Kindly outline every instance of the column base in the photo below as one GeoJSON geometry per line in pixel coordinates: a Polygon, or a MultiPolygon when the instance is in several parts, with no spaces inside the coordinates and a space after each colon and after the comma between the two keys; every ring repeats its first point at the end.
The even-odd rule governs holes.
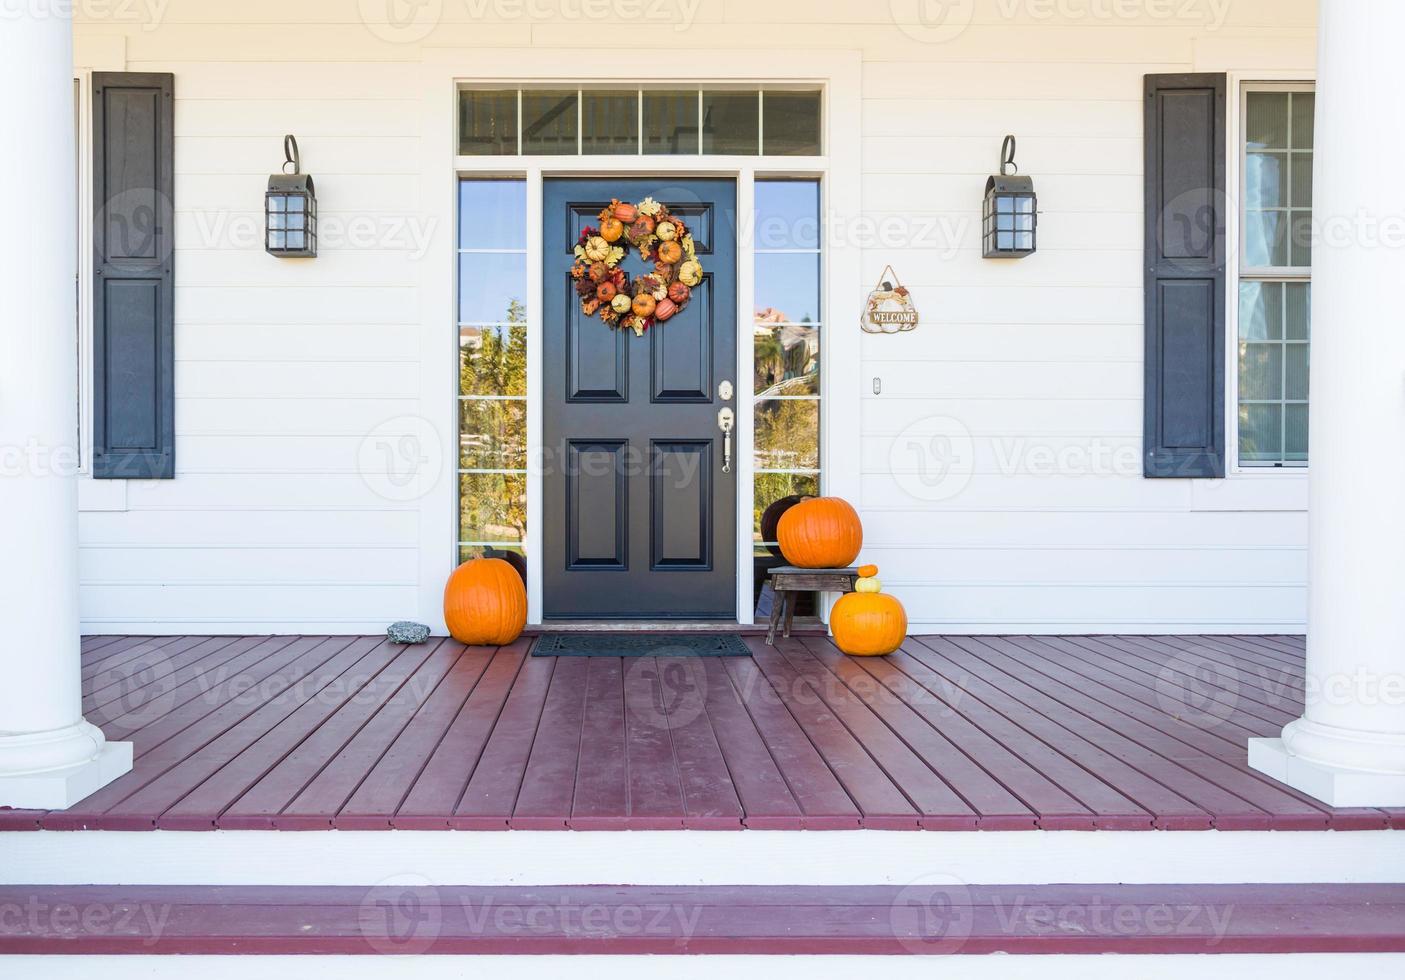
{"type": "Polygon", "coordinates": [[[16,774],[0,774],[0,805],[24,809],[62,810],[70,807],[131,770],[133,765],[133,748],[131,742],[105,742],[96,756],[80,763],[46,771],[16,774]]]}
{"type": "Polygon", "coordinates": [[[1287,785],[1334,807],[1405,807],[1405,775],[1347,769],[1309,760],[1291,753],[1280,738],[1254,738],[1248,740],[1248,763],[1250,767],[1287,785]]]}

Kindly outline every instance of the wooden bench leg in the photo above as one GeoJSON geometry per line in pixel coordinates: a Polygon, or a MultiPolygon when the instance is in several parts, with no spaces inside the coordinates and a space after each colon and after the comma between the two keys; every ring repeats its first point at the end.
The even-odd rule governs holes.
{"type": "Polygon", "coordinates": [[[785,609],[785,614],[783,635],[787,638],[790,638],[795,609],[798,601],[799,592],[786,592],[787,599],[785,609]]]}
{"type": "Polygon", "coordinates": [[[781,613],[784,597],[789,593],[776,591],[772,589],[772,607],[770,613],[769,629],[766,640],[766,645],[774,645],[776,632],[781,620],[781,613]]]}

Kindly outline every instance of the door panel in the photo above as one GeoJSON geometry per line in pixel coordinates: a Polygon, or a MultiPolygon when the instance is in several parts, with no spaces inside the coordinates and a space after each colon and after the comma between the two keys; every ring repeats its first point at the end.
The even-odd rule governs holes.
{"type": "MultiPolygon", "coordinates": [[[[737,380],[735,182],[715,179],[628,178],[611,180],[551,179],[544,182],[544,374],[543,559],[544,613],[547,618],[734,618],[736,598],[736,473],[722,473],[723,447],[716,412],[736,400],[720,401],[718,383],[737,380]],[[684,311],[640,337],[582,314],[568,273],[582,228],[598,224],[598,212],[614,197],[636,203],[649,195],[666,204],[688,224],[706,273],[684,311]]],[[[632,252],[624,264],[631,278],[650,269],[632,252]]]]}

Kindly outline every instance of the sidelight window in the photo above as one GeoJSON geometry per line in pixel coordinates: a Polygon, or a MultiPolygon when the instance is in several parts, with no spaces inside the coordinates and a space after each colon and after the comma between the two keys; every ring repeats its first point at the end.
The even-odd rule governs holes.
{"type": "Polygon", "coordinates": [[[518,179],[469,179],[460,181],[458,252],[459,432],[459,561],[483,555],[505,558],[524,569],[523,542],[526,531],[527,407],[526,366],[527,342],[525,204],[525,181],[518,179]]]}
{"type": "Polygon", "coordinates": [[[753,535],[757,559],[780,558],[774,535],[774,522],[787,502],[800,495],[817,495],[820,491],[821,250],[820,241],[820,183],[815,179],[758,180],[755,186],[755,311],[753,327],[754,469],[753,535]]]}

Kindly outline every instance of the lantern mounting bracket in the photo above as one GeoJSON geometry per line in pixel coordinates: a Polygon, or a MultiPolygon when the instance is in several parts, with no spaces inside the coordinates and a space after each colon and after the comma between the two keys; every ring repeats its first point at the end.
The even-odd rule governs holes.
{"type": "Polygon", "coordinates": [[[282,167],[282,172],[287,175],[296,175],[301,173],[299,148],[295,136],[291,134],[285,134],[284,141],[285,162],[282,167]],[[291,166],[291,170],[287,169],[291,166]]]}
{"type": "Polygon", "coordinates": [[[1011,176],[1019,173],[1019,168],[1015,162],[1016,142],[1015,135],[1005,135],[1002,145],[1000,169],[1001,176],[1011,176]]]}

